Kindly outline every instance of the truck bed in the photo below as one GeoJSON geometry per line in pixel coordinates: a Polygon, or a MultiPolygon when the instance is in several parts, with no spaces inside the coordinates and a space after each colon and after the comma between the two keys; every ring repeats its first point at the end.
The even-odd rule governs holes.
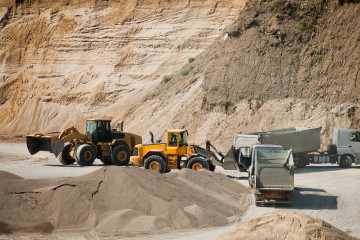
{"type": "Polygon", "coordinates": [[[278,144],[282,146],[286,149],[292,149],[292,153],[308,152],[312,152],[317,151],[320,147],[320,135],[321,127],[317,128],[292,127],[294,128],[288,128],[268,131],[252,133],[248,135],[258,135],[261,144],[278,144]]]}

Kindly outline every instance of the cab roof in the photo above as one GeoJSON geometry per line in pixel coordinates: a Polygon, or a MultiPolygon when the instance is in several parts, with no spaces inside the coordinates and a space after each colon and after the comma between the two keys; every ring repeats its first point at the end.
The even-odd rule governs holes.
{"type": "Polygon", "coordinates": [[[183,129],[171,129],[167,130],[167,132],[171,132],[176,133],[184,132],[187,130],[183,129]]]}
{"type": "Polygon", "coordinates": [[[87,121],[110,121],[113,119],[105,118],[91,118],[87,119],[87,121]]]}

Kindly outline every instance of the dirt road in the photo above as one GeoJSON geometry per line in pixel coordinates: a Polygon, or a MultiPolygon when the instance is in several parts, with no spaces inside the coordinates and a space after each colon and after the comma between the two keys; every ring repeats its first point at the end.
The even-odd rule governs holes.
{"type": "MultiPolygon", "coordinates": [[[[360,197],[360,166],[353,166],[349,169],[343,169],[335,165],[327,164],[329,165],[314,165],[301,169],[296,169],[295,180],[295,191],[292,210],[304,213],[322,219],[353,236],[360,237],[360,227],[358,223],[360,222],[360,207],[359,203],[360,197]]],[[[34,156],[28,155],[25,144],[6,144],[2,143],[0,146],[0,170],[7,171],[25,178],[45,179],[54,178],[64,178],[82,175],[96,170],[104,166],[96,159],[95,166],[85,167],[81,167],[77,165],[67,166],[60,165],[52,154],[46,153],[40,153],[34,156]]],[[[139,236],[132,239],[216,239],[221,235],[231,230],[232,226],[223,227],[174,232],[153,236],[139,236]]],[[[253,203],[245,215],[236,222],[255,218],[265,213],[275,211],[283,207],[256,207],[253,203]]],[[[225,171],[218,167],[216,171],[218,171],[230,176],[243,185],[248,186],[247,179],[247,173],[242,173],[234,171],[225,171]]]]}

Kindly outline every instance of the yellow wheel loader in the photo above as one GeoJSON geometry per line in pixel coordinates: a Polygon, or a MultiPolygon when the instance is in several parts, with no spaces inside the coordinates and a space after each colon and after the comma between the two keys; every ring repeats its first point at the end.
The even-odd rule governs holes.
{"type": "MultiPolygon", "coordinates": [[[[130,159],[131,163],[137,166],[158,171],[158,172],[163,173],[167,172],[173,169],[189,168],[195,170],[206,169],[212,171],[216,170],[213,160],[221,162],[214,152],[210,151],[211,142],[207,142],[207,150],[195,145],[188,145],[187,140],[188,131],[181,129],[174,129],[172,130],[167,130],[166,135],[166,143],[153,143],[153,134],[151,133],[151,144],[140,144],[135,147],[134,154],[130,159]]],[[[223,158],[222,154],[218,152],[219,155],[223,158]]]]}
{"type": "Polygon", "coordinates": [[[142,137],[131,133],[123,132],[122,126],[120,132],[115,129],[111,129],[111,120],[107,119],[88,119],[87,122],[85,134],[80,133],[74,126],[70,127],[62,131],[60,134],[56,133],[47,135],[41,134],[27,135],[26,137],[28,150],[31,155],[35,154],[40,151],[48,151],[53,153],[62,164],[67,165],[72,164],[76,161],[79,165],[84,166],[92,165],[96,158],[100,159],[104,164],[127,165],[129,162],[131,154],[134,149],[135,145],[142,143],[142,137]]]}

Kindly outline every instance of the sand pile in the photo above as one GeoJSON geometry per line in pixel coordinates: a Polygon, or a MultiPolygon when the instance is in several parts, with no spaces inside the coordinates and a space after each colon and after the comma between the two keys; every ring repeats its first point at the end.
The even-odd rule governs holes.
{"type": "Polygon", "coordinates": [[[325,239],[329,240],[340,239],[348,240],[355,239],[344,232],[336,228],[323,220],[311,217],[307,215],[289,210],[279,210],[277,211],[265,214],[258,218],[245,222],[240,223],[234,230],[220,237],[221,240],[232,239],[230,240],[239,239],[255,240],[262,239],[292,239],[296,240],[309,239],[325,239]]]}
{"type": "Polygon", "coordinates": [[[0,194],[3,193],[17,192],[28,191],[39,187],[35,180],[29,179],[24,179],[18,176],[5,171],[0,171],[0,194]]]}
{"type": "Polygon", "coordinates": [[[249,190],[240,184],[222,174],[205,171],[197,172],[187,169],[172,173],[162,175],[156,172],[133,167],[120,167],[110,166],[98,170],[92,173],[64,181],[55,186],[15,192],[6,191],[0,193],[0,221],[3,226],[12,226],[13,231],[36,226],[40,224],[63,230],[92,231],[103,236],[116,234],[121,235],[132,235],[142,233],[158,233],[172,230],[227,225],[234,219],[242,215],[247,208],[249,190]]]}

